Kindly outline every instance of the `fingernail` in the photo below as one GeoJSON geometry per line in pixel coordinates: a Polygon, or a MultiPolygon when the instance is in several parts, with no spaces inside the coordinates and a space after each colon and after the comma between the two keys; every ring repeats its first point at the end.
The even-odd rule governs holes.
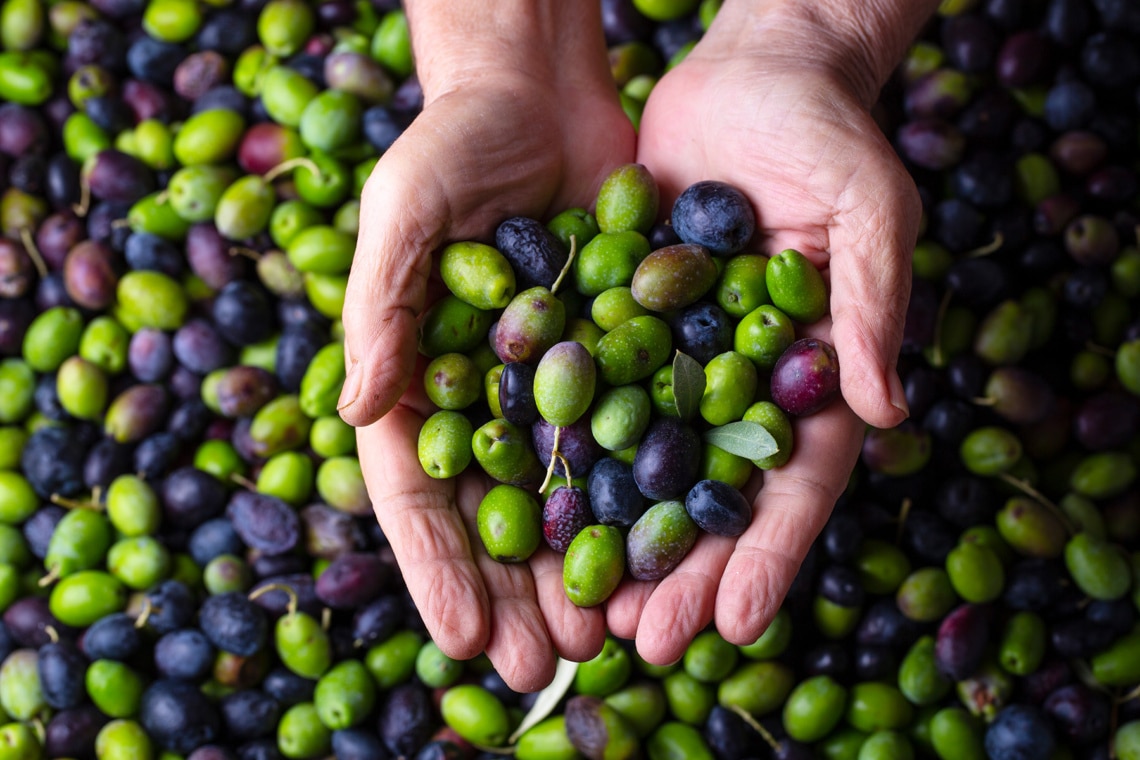
{"type": "Polygon", "coordinates": [[[905,391],[899,378],[896,372],[892,371],[890,374],[888,383],[889,387],[889,398],[891,405],[903,413],[906,417],[910,416],[909,408],[905,395],[905,391]]]}
{"type": "Polygon", "coordinates": [[[361,364],[358,362],[352,365],[347,374],[337,405],[337,412],[341,411],[350,406],[355,402],[360,393],[362,384],[362,379],[361,364]]]}

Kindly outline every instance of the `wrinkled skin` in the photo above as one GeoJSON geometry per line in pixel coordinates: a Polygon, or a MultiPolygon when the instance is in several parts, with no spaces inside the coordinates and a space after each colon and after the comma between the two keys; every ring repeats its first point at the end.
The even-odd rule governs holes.
{"type": "Polygon", "coordinates": [[[635,154],[634,135],[617,103],[599,42],[576,58],[581,68],[568,83],[565,61],[543,80],[545,50],[517,69],[499,63],[475,79],[470,76],[479,61],[437,69],[411,18],[426,106],[422,115],[380,160],[364,192],[362,225],[344,313],[349,372],[339,410],[346,421],[357,426],[361,463],[377,515],[433,638],[450,657],[469,658],[485,650],[508,684],[521,691],[541,688],[552,678],[556,654],[579,661],[600,652],[607,625],[616,636],[636,638],[639,653],[652,663],[675,662],[695,635],[712,619],[726,640],[741,644],[753,642],[772,619],[812,541],[824,524],[857,458],[865,423],[888,428],[905,418],[905,400],[894,368],[909,289],[909,262],[920,214],[915,187],[867,111],[892,61],[867,62],[861,73],[859,47],[822,34],[813,19],[785,19],[757,33],[744,51],[720,19],[685,61],[662,79],[647,103],[635,154]],[[747,492],[760,516],[739,539],[703,535],[677,569],[661,582],[625,582],[602,608],[578,609],[568,602],[562,589],[561,558],[544,548],[526,565],[498,565],[478,549],[474,512],[490,484],[470,472],[454,481],[434,481],[423,473],[416,457],[416,434],[432,408],[414,381],[424,366],[416,361],[415,322],[440,286],[432,281],[431,253],[450,240],[488,239],[499,220],[523,213],[544,219],[572,205],[589,207],[601,181],[615,167],[635,159],[649,167],[662,187],[662,217],[685,186],[701,179],[722,179],[744,190],[759,212],[758,248],[769,255],[794,246],[823,268],[831,288],[831,315],[806,332],[834,343],[841,358],[843,401],[796,423],[797,455],[785,467],[754,478],[747,492]]]}

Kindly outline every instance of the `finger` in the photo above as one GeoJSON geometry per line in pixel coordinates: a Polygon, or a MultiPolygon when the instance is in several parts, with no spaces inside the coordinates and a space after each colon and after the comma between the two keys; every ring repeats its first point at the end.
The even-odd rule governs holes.
{"type": "Polygon", "coordinates": [[[845,488],[859,450],[864,425],[844,403],[836,402],[814,415],[796,421],[794,446],[796,450],[788,464],[765,473],[764,484],[755,501],[756,513],[753,522],[736,543],[735,550],[725,566],[717,593],[715,617],[718,631],[730,642],[742,645],[754,643],[778,610],[811,544],[822,529],[839,496],[845,488]]]}
{"type": "Polygon", "coordinates": [[[693,548],[681,563],[657,585],[642,610],[636,634],[636,646],[641,657],[651,664],[666,665],[680,660],[692,639],[713,619],[718,585],[726,564],[733,551],[737,539],[707,534],[700,536],[693,548]]]}
{"type": "Polygon", "coordinates": [[[532,692],[545,687],[553,679],[556,663],[553,644],[538,606],[534,577],[526,563],[500,563],[491,558],[479,543],[477,528],[477,514],[480,501],[487,492],[485,479],[466,478],[460,485],[459,509],[474,548],[475,562],[483,578],[490,605],[490,634],[486,646],[486,654],[507,685],[517,692],[532,692]]]}
{"type": "Polygon", "coordinates": [[[582,608],[573,604],[566,595],[563,583],[563,556],[543,546],[530,560],[538,603],[555,649],[565,659],[581,662],[592,658],[600,652],[604,643],[606,631],[603,607],[582,608]]]}
{"type": "Polygon", "coordinates": [[[373,423],[393,406],[408,384],[417,349],[416,330],[424,306],[425,292],[431,269],[431,255],[442,239],[449,215],[445,187],[433,167],[421,159],[423,141],[411,129],[378,162],[362,193],[361,223],[342,316],[344,326],[347,374],[338,408],[344,421],[357,426],[373,423]]]}
{"type": "Polygon", "coordinates": [[[642,612],[657,585],[657,581],[636,581],[627,576],[621,583],[605,604],[607,626],[613,635],[625,639],[635,639],[642,612]]]}
{"type": "Polygon", "coordinates": [[[910,262],[917,236],[920,205],[914,185],[884,139],[876,137],[876,145],[862,153],[881,157],[869,160],[852,178],[830,230],[833,336],[841,368],[841,384],[844,397],[857,415],[875,427],[893,427],[908,416],[905,394],[896,371],[897,356],[901,345],[911,278],[910,262]]]}
{"type": "Polygon", "coordinates": [[[456,489],[454,481],[434,480],[424,473],[417,456],[415,444],[424,416],[409,406],[400,404],[381,420],[357,431],[358,449],[363,472],[377,518],[396,557],[409,590],[431,636],[445,654],[455,659],[466,660],[482,652],[490,635],[490,603],[480,571],[473,560],[465,526],[455,507],[456,489]]]}

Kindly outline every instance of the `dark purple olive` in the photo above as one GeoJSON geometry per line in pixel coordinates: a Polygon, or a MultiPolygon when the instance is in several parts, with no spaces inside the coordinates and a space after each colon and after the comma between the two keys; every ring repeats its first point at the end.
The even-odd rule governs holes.
{"type": "Polygon", "coordinates": [[[1039,83],[1048,75],[1051,61],[1050,45],[1045,37],[1036,31],[1028,30],[1011,36],[1004,41],[997,56],[996,73],[998,81],[1005,86],[1011,88],[1025,87],[1039,83]]]}
{"type": "Polygon", "coordinates": [[[19,599],[11,604],[3,614],[3,622],[13,642],[20,647],[37,649],[51,642],[52,637],[47,629],[52,628],[59,635],[64,635],[70,630],[65,627],[51,614],[47,598],[31,596],[19,599]]]}
{"type": "Polygon", "coordinates": [[[677,418],[663,417],[651,422],[642,439],[633,463],[633,477],[640,491],[649,499],[660,500],[680,498],[696,482],[699,469],[699,456],[700,440],[695,431],[677,418]]]}
{"type": "Polygon", "coordinates": [[[270,555],[287,553],[297,546],[301,539],[300,520],[295,511],[280,499],[264,494],[242,491],[234,494],[226,508],[226,512],[239,536],[247,546],[270,555]]]}
{"type": "Polygon", "coordinates": [[[1134,396],[1117,391],[1107,391],[1083,401],[1077,408],[1073,418],[1073,432],[1079,443],[1086,448],[1093,451],[1105,451],[1125,447],[1140,427],[1140,404],[1134,396]]]}
{"type": "Polygon", "coordinates": [[[36,311],[32,303],[24,297],[20,299],[0,299],[0,356],[15,356],[21,353],[25,332],[35,317],[36,311]]]}
{"type": "Polygon", "coordinates": [[[384,592],[392,577],[392,568],[375,554],[361,553],[345,553],[334,559],[318,578],[315,587],[318,598],[325,604],[334,609],[353,609],[367,604],[384,592]]]}
{"type": "Polygon", "coordinates": [[[967,105],[956,118],[955,123],[960,132],[971,140],[983,144],[1004,144],[1008,139],[1019,110],[1016,102],[1007,89],[1000,87],[991,87],[984,90],[967,105]]]}
{"type": "Polygon", "coordinates": [[[940,119],[931,118],[917,120],[906,123],[898,130],[897,139],[900,152],[910,162],[925,169],[942,170],[956,165],[961,159],[965,149],[965,138],[961,131],[950,123],[940,119]]]}
{"type": "Polygon", "coordinates": [[[215,290],[220,290],[230,282],[242,276],[247,268],[247,258],[230,254],[231,244],[220,234],[212,223],[207,222],[193,225],[188,231],[185,244],[186,260],[193,272],[215,290]]]}
{"type": "Polygon", "coordinates": [[[1095,15],[1087,0],[1049,0],[1046,10],[1045,21],[1045,28],[1051,39],[1066,47],[1073,47],[1086,37],[1095,22],[1095,15]]]}
{"type": "Polygon", "coordinates": [[[1093,132],[1085,130],[1070,130],[1057,137],[1050,146],[1049,155],[1059,169],[1080,176],[1086,175],[1103,163],[1108,155],[1108,147],[1103,138],[1093,132]]]}
{"type": "Polygon", "coordinates": [[[114,300],[118,277],[117,256],[108,244],[88,240],[80,243],[69,252],[64,262],[63,272],[64,282],[68,294],[75,303],[87,309],[97,310],[107,308],[114,300]]]}
{"type": "Polygon", "coordinates": [[[961,110],[969,100],[971,93],[970,83],[964,73],[948,68],[933,71],[910,85],[907,90],[905,98],[905,107],[908,114],[914,118],[932,117],[951,118],[961,110]]]}
{"type": "Polygon", "coordinates": [[[1051,693],[1044,703],[1043,708],[1061,734],[1077,744],[1083,745],[1106,737],[1109,731],[1111,722],[1111,706],[1107,696],[1081,683],[1065,685],[1051,693]]]}
{"type": "Polygon", "coordinates": [[[1085,186],[1086,193],[1091,197],[1102,202],[1118,205],[1125,205],[1137,192],[1137,177],[1135,172],[1127,167],[1116,165],[1097,170],[1087,178],[1085,186]]]}
{"type": "Polygon", "coordinates": [[[944,618],[939,626],[935,642],[935,661],[939,672],[953,680],[960,681],[973,675],[981,665],[989,639],[989,615],[984,607],[971,604],[963,604],[952,611],[944,618]]]}
{"type": "Polygon", "coordinates": [[[96,154],[84,168],[83,175],[94,197],[106,201],[124,203],[133,203],[155,189],[153,172],[144,163],[135,157],[114,149],[106,149],[96,154]]]}
{"type": "Polygon", "coordinates": [[[1001,41],[991,21],[980,14],[961,14],[945,19],[941,26],[941,34],[942,48],[946,55],[948,61],[955,69],[969,73],[980,73],[990,69],[1001,41]]]}
{"type": "Polygon", "coordinates": [[[807,416],[821,410],[839,396],[840,369],[837,354],[830,344],[820,340],[808,338],[796,341],[783,352],[772,371],[771,380],[772,399],[783,411],[795,416],[807,416]]]}
{"type": "Polygon", "coordinates": [[[44,735],[44,750],[48,757],[93,757],[95,752],[95,742],[100,730],[110,719],[93,705],[85,705],[71,709],[62,710],[54,714],[46,727],[44,735]]]}
{"type": "Polygon", "coordinates": [[[509,362],[503,368],[499,383],[499,403],[504,419],[518,426],[531,426],[538,418],[538,412],[534,397],[534,366],[520,362],[509,362]]]}
{"type": "MultiPolygon", "coordinates": [[[[576,422],[562,428],[559,437],[559,450],[569,465],[572,478],[587,473],[605,452],[596,442],[591,431],[590,421],[585,415],[576,422]]],[[[555,427],[540,417],[531,428],[534,451],[543,467],[549,467],[554,440],[555,427]]],[[[555,463],[555,474],[565,476],[561,460],[555,463]]]]}
{"type": "Polygon", "coordinates": [[[71,210],[63,210],[50,215],[42,222],[37,230],[35,239],[36,245],[48,266],[53,270],[62,269],[68,252],[80,242],[86,234],[85,225],[71,210]]]}
{"type": "Polygon", "coordinates": [[[8,299],[19,298],[27,294],[32,286],[35,275],[33,262],[22,244],[6,238],[0,238],[0,298],[8,299]]]}
{"type": "Polygon", "coordinates": [[[27,154],[41,153],[46,150],[49,143],[49,132],[43,119],[35,109],[14,103],[6,103],[0,107],[0,152],[14,158],[27,154]]]}
{"type": "Polygon", "coordinates": [[[1111,31],[1103,31],[1092,35],[1085,41],[1081,51],[1081,67],[1086,79],[1108,89],[1133,86],[1140,77],[1140,53],[1133,37],[1111,31]]]}

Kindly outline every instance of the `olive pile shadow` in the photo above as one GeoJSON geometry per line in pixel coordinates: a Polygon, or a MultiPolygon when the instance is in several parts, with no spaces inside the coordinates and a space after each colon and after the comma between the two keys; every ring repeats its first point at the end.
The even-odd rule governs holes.
{"type": "MultiPolygon", "coordinates": [[[[4,758],[209,759],[483,757],[471,744],[502,744],[536,696],[512,693],[485,660],[451,661],[427,638],[371,513],[350,429],[334,413],[344,374],[339,322],[364,177],[420,108],[405,19],[391,0],[249,0],[203,4],[185,0],[6,0],[0,11],[0,753],[4,758]]],[[[614,637],[574,675],[569,698],[516,742],[516,757],[783,758],[1074,758],[1140,758],[1140,554],[1140,494],[1135,479],[1140,440],[1140,256],[1136,243],[1140,9],[1130,0],[948,0],[885,90],[875,113],[920,187],[925,213],[900,364],[912,420],[892,431],[869,430],[852,481],[768,631],[752,646],[731,646],[712,630],[701,632],[678,665],[655,668],[614,637]]],[[[601,0],[614,78],[633,123],[666,61],[681,59],[715,13],[715,0],[674,21],[651,21],[626,0],[601,0]]]]}

